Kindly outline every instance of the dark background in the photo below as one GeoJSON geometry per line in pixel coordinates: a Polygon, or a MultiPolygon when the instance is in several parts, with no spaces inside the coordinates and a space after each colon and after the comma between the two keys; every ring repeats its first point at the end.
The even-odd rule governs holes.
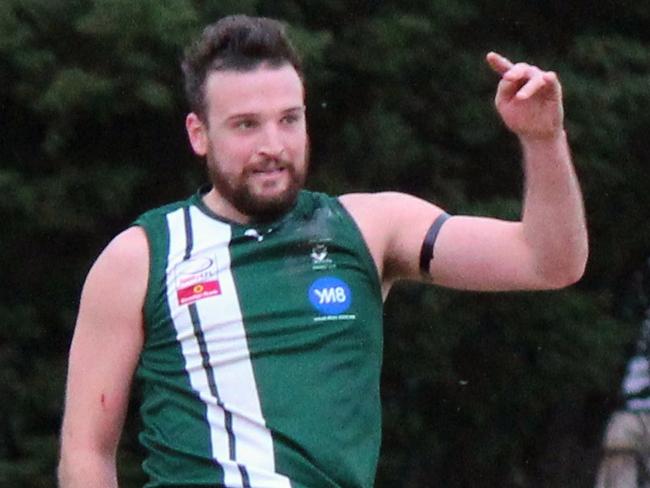
{"type": "MultiPolygon", "coordinates": [[[[91,263],[108,241],[144,210],[189,195],[204,180],[200,164],[191,154],[182,124],[187,109],[182,95],[179,62],[184,47],[207,23],[229,13],[264,14],[289,21],[292,38],[306,60],[309,122],[313,149],[310,188],[335,193],[396,189],[427,198],[452,212],[518,218],[522,186],[518,142],[501,124],[492,104],[497,81],[483,60],[490,49],[558,72],[564,87],[567,130],[584,191],[592,246],[587,273],[579,284],[558,292],[479,294],[402,284],[387,301],[384,377],[384,438],[377,487],[590,487],[605,421],[616,404],[621,374],[645,305],[637,274],[648,254],[650,119],[650,3],[637,1],[493,0],[424,1],[256,0],[3,0],[0,4],[0,487],[53,487],[67,357],[81,286],[91,263]]],[[[119,464],[123,488],[142,485],[137,444],[137,412],[134,408],[124,435],[119,464]]]]}

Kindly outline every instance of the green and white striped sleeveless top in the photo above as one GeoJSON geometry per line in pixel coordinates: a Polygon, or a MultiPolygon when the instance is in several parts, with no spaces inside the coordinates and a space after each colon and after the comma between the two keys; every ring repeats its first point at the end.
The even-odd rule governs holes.
{"type": "Polygon", "coordinates": [[[203,204],[200,193],[187,200],[147,212],[134,223],[146,229],[152,261],[145,307],[146,339],[137,374],[143,386],[141,441],[148,453],[143,467],[151,479],[146,486],[276,488],[372,487],[374,480],[381,436],[379,386],[382,349],[382,302],[377,270],[357,226],[336,198],[303,190],[294,209],[278,222],[260,227],[240,225],[217,217],[203,204]]]}

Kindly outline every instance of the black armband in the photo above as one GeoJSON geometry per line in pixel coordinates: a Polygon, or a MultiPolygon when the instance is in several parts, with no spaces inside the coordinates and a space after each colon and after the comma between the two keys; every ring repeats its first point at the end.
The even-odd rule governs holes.
{"type": "Polygon", "coordinates": [[[423,242],[420,254],[420,269],[424,274],[429,275],[429,270],[431,261],[433,258],[433,249],[439,232],[443,224],[447,221],[450,215],[444,212],[436,218],[426,234],[423,242]]]}

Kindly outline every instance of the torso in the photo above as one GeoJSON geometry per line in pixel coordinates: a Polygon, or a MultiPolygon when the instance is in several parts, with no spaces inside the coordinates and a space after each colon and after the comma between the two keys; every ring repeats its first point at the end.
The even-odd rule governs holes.
{"type": "Polygon", "coordinates": [[[382,342],[382,301],[376,257],[365,241],[353,219],[335,198],[303,191],[295,209],[278,223],[258,228],[219,220],[197,198],[150,213],[138,222],[146,228],[151,245],[152,262],[145,311],[147,337],[138,374],[144,383],[143,419],[146,427],[141,439],[151,453],[144,467],[154,477],[184,484],[178,469],[169,469],[169,452],[192,472],[191,477],[221,486],[372,487],[378,456],[380,436],[379,382],[382,342]]]}

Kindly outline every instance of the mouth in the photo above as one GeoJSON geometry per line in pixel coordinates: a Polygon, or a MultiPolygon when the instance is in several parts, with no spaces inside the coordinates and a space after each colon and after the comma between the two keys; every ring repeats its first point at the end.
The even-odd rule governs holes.
{"type": "Polygon", "coordinates": [[[253,168],[249,171],[249,176],[250,180],[263,188],[269,189],[274,188],[284,187],[289,176],[289,166],[273,164],[274,165],[269,165],[253,168]]]}
{"type": "Polygon", "coordinates": [[[287,170],[286,169],[285,167],[267,167],[269,168],[258,169],[254,169],[252,172],[253,174],[268,175],[278,174],[287,170]]]}
{"type": "Polygon", "coordinates": [[[256,167],[251,168],[250,172],[253,176],[268,177],[272,177],[282,175],[288,171],[288,165],[280,163],[272,163],[268,164],[263,164],[256,167]]]}

